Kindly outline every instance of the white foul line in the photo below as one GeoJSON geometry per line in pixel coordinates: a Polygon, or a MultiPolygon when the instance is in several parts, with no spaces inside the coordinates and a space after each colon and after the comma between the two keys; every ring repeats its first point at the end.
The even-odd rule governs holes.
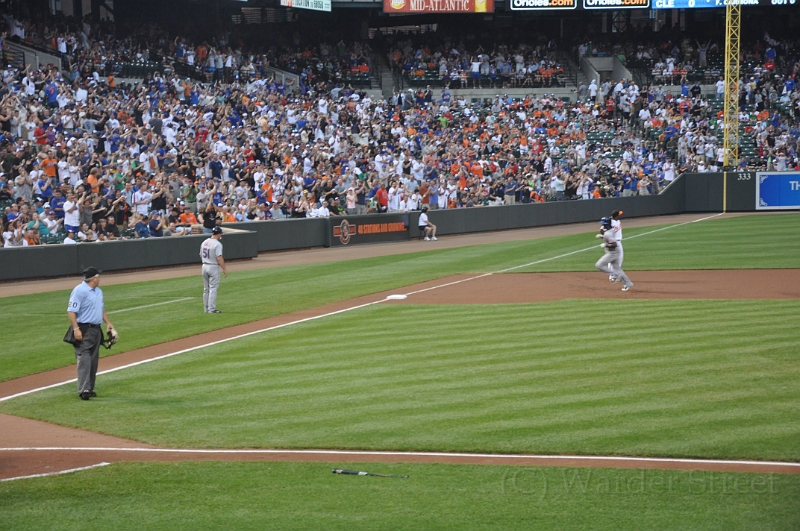
{"type": "MultiPolygon", "coordinates": [[[[167,358],[177,355],[235,340],[264,332],[270,331],[334,315],[343,313],[377,304],[384,302],[385,298],[380,300],[371,302],[315,316],[305,318],[282,324],[241,334],[181,350],[114,368],[98,372],[97,375],[102,375],[167,358]]],[[[0,397],[1,402],[40,391],[61,386],[69,383],[76,382],[78,378],[75,378],[61,382],[25,391],[4,397],[0,397]]]]}
{"type": "MultiPolygon", "coordinates": [[[[470,281],[493,275],[499,273],[503,273],[522,268],[562,258],[584,252],[597,249],[597,245],[590,247],[551,257],[504,269],[498,271],[481,274],[476,276],[447,283],[415,291],[407,293],[405,295],[411,295],[470,281]]],[[[690,221],[664,227],[632,236],[628,238],[628,240],[647,235],[673,228],[714,218],[722,215],[725,213],[720,213],[714,215],[690,221]]]]}
{"type": "Polygon", "coordinates": [[[163,305],[189,300],[190,300],[194,297],[185,297],[162,302],[123,309],[115,310],[107,312],[109,314],[113,314],[120,313],[142,309],[163,305]]]}
{"type": "MultiPolygon", "coordinates": [[[[355,306],[274,326],[261,329],[196,346],[99,372],[98,375],[106,374],[178,355],[254,335],[343,313],[381,303],[390,299],[379,300],[355,306]]],[[[597,246],[587,248],[509,268],[493,272],[485,273],[471,277],[411,292],[405,295],[411,295],[486,277],[497,273],[501,273],[561,258],[593,249],[597,246]]],[[[0,397],[0,402],[68,384],[77,381],[77,377],[65,381],[25,391],[4,397],[0,397]]],[[[724,213],[714,215],[687,222],[660,228],[655,230],[635,235],[629,238],[630,239],[693,223],[699,222],[723,215],[724,213]]],[[[180,299],[168,302],[175,302],[180,299]]]]}
{"type": "MultiPolygon", "coordinates": [[[[479,458],[495,458],[521,460],[526,459],[539,459],[593,461],[641,462],[664,463],[740,465],[751,466],[781,466],[800,468],[800,463],[794,462],[743,460],[672,458],[617,456],[514,454],[496,454],[445,452],[427,452],[373,451],[314,449],[195,449],[147,448],[81,447],[9,447],[0,449],[0,451],[71,451],[153,453],[258,455],[256,454],[309,455],[318,454],[336,456],[374,457],[383,456],[391,456],[395,457],[414,456],[447,458],[452,457],[479,458]]],[[[107,463],[93,466],[101,466],[107,463]]]]}
{"type": "MultiPolygon", "coordinates": [[[[578,250],[553,257],[539,260],[525,264],[497,271],[497,273],[502,273],[517,269],[539,264],[545,262],[554,260],[587,251],[596,249],[600,246],[595,245],[591,247],[578,250]]],[[[722,215],[725,213],[720,213],[714,215],[699,219],[668,226],[642,233],[626,238],[628,240],[647,235],[693,223],[711,219],[722,215]]]]}
{"type": "Polygon", "coordinates": [[[45,477],[64,474],[86,470],[109,465],[112,464],[107,462],[102,462],[97,464],[84,467],[76,468],[54,472],[22,476],[3,479],[0,479],[0,482],[4,482],[17,480],[34,478],[45,477]]]}

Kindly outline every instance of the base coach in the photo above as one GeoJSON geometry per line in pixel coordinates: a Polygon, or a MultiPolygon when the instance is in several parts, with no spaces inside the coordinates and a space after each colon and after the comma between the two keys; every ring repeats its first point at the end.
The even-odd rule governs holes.
{"type": "Polygon", "coordinates": [[[97,396],[94,389],[99,357],[99,350],[103,341],[102,322],[106,322],[106,330],[109,335],[114,335],[113,326],[105,310],[102,290],[98,287],[100,282],[100,271],[92,266],[83,271],[83,282],[74,288],[69,299],[68,315],[74,334],[74,347],[77,364],[77,387],[80,398],[84,400],[97,396]]]}

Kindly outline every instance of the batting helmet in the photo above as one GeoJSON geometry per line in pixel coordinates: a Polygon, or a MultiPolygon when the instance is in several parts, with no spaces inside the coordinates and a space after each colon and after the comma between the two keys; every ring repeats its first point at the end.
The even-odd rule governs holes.
{"type": "Polygon", "coordinates": [[[609,217],[602,217],[600,221],[601,228],[602,228],[606,230],[610,230],[612,225],[612,219],[609,217]]]}

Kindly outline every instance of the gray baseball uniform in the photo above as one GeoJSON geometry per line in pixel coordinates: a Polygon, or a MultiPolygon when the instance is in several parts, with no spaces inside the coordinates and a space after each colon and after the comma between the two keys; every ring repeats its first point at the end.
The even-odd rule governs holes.
{"type": "Polygon", "coordinates": [[[600,246],[605,250],[605,254],[597,261],[595,267],[602,272],[609,273],[609,265],[611,268],[611,273],[614,277],[616,282],[621,281],[625,287],[631,287],[634,285],[627,276],[623,270],[617,267],[620,252],[618,246],[614,249],[608,249],[607,244],[616,242],[613,230],[609,230],[603,233],[603,242],[600,246]]]}
{"type": "Polygon", "coordinates": [[[204,286],[203,297],[204,307],[204,311],[209,312],[216,310],[216,304],[217,292],[220,280],[220,274],[221,268],[216,258],[222,256],[223,248],[221,242],[213,238],[208,238],[202,243],[200,254],[202,261],[202,274],[204,286]]]}
{"type": "Polygon", "coordinates": [[[624,251],[622,243],[622,236],[621,221],[612,219],[611,223],[615,241],[617,242],[617,249],[619,254],[617,262],[613,268],[622,270],[622,265],[624,257],[624,251]]]}

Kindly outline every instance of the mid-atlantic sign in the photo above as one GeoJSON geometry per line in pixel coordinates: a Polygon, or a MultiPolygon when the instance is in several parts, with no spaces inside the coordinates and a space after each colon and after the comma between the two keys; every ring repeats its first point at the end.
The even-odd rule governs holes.
{"type": "Polygon", "coordinates": [[[800,173],[796,172],[758,172],[756,183],[756,210],[793,210],[800,209],[800,173]]]}
{"type": "Polygon", "coordinates": [[[495,11],[494,0],[383,0],[383,7],[384,13],[491,13],[495,11]]]}
{"type": "Polygon", "coordinates": [[[409,214],[380,214],[354,217],[350,218],[338,217],[329,217],[331,236],[331,246],[336,246],[406,240],[409,239],[409,214]]]}

